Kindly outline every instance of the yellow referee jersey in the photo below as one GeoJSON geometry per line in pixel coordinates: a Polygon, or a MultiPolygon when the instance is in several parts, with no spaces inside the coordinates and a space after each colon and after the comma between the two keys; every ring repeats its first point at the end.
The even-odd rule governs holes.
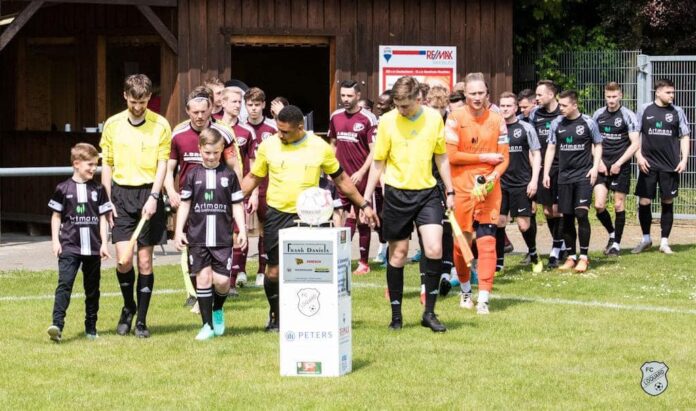
{"type": "Polygon", "coordinates": [[[133,126],[128,120],[128,109],[111,117],[106,121],[100,142],[103,162],[113,168],[112,179],[116,184],[128,186],[138,186],[154,183],[158,161],[162,160],[167,161],[169,157],[171,141],[171,127],[165,118],[149,110],[145,114],[145,120],[141,125],[133,126]]]}
{"type": "Polygon", "coordinates": [[[380,118],[378,128],[374,153],[374,160],[386,161],[385,183],[395,188],[407,190],[419,190],[435,187],[436,181],[432,173],[432,158],[434,154],[446,154],[444,131],[444,121],[439,112],[426,106],[422,106],[422,112],[415,118],[408,118],[403,116],[395,109],[385,114],[380,118]]]}
{"type": "Polygon", "coordinates": [[[308,188],[318,186],[320,177],[322,171],[328,175],[335,173],[340,168],[332,147],[319,137],[310,133],[306,133],[305,137],[295,143],[283,144],[277,134],[265,139],[259,146],[251,173],[258,177],[269,177],[269,184],[266,198],[268,205],[280,211],[288,213],[296,213],[296,200],[300,193],[308,188]]]}

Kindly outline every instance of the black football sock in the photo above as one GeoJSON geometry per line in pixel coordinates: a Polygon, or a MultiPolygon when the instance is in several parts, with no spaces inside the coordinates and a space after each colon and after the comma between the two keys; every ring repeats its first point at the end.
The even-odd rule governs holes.
{"type": "Polygon", "coordinates": [[[124,306],[129,309],[131,313],[135,313],[136,309],[136,304],[134,296],[135,271],[132,267],[131,270],[125,273],[122,273],[117,270],[116,272],[123,298],[124,302],[124,306]]]}
{"type": "Polygon", "coordinates": [[[440,279],[442,268],[442,259],[431,259],[424,256],[422,257],[427,260],[426,262],[426,270],[425,275],[421,276],[424,282],[426,296],[424,313],[433,313],[434,311],[437,298],[440,279]]]}
{"type": "Polygon", "coordinates": [[[264,288],[271,312],[277,323],[279,319],[279,281],[271,281],[268,276],[264,276],[264,288]]]}
{"type": "Polygon", "coordinates": [[[214,290],[213,311],[217,311],[223,308],[223,306],[227,298],[228,294],[228,292],[221,293],[216,289],[214,290]]]}
{"type": "Polygon", "coordinates": [[[197,296],[199,307],[203,325],[208,324],[212,329],[213,325],[212,319],[213,303],[213,287],[207,288],[197,288],[197,296]]]}
{"type": "Polygon", "coordinates": [[[404,279],[403,277],[404,267],[397,268],[388,263],[386,272],[387,284],[392,313],[392,320],[398,319],[402,319],[401,311],[403,296],[403,291],[404,279]]]}
{"type": "Polygon", "coordinates": [[[496,242],[496,271],[502,271],[504,264],[504,258],[505,238],[506,234],[505,233],[505,227],[497,227],[495,236],[496,242]]]}
{"type": "Polygon", "coordinates": [[[148,275],[138,274],[137,294],[138,298],[137,315],[137,319],[136,323],[146,324],[146,320],[150,301],[151,299],[154,282],[154,273],[148,275]]]}
{"type": "Polygon", "coordinates": [[[617,211],[615,219],[615,235],[614,242],[620,244],[621,242],[622,236],[625,224],[625,218],[626,214],[625,211],[617,211]]]}
{"type": "Polygon", "coordinates": [[[538,257],[536,247],[536,225],[530,225],[527,231],[523,232],[522,235],[526,245],[528,247],[528,251],[530,258],[533,263],[538,263],[538,257]]]}
{"type": "Polygon", "coordinates": [[[577,237],[575,226],[575,216],[572,214],[568,214],[563,217],[564,238],[566,249],[568,252],[568,256],[575,256],[576,252],[576,235],[577,237]]]}
{"type": "Polygon", "coordinates": [[[661,218],[661,238],[668,238],[671,232],[672,227],[673,223],[673,203],[662,203],[661,218]]]}
{"type": "Polygon", "coordinates": [[[598,219],[607,231],[610,234],[615,232],[615,229],[613,225],[611,220],[611,216],[607,209],[605,209],[601,212],[597,212],[596,215],[598,219]]]}
{"type": "Polygon", "coordinates": [[[576,215],[578,223],[578,240],[580,248],[580,255],[587,257],[590,242],[591,234],[591,228],[588,216],[588,210],[576,210],[576,215]]]}
{"type": "Polygon", "coordinates": [[[650,235],[651,223],[652,218],[651,211],[651,205],[649,204],[647,205],[639,205],[639,210],[638,214],[639,216],[639,220],[643,236],[644,235],[650,235]]]}

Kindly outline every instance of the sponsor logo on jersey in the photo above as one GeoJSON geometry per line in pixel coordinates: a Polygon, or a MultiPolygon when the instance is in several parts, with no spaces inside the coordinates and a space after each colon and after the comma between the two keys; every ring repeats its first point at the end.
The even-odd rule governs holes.
{"type": "Polygon", "coordinates": [[[661,129],[663,127],[663,123],[661,121],[657,121],[656,123],[656,127],[659,129],[661,129]]]}
{"type": "Polygon", "coordinates": [[[78,204],[75,209],[76,213],[82,215],[80,214],[84,214],[86,210],[85,204],[83,203],[79,204],[78,204]]]}
{"type": "Polygon", "coordinates": [[[573,136],[569,136],[565,138],[565,142],[568,144],[572,144],[573,142],[573,136]]]}
{"type": "Polygon", "coordinates": [[[207,190],[204,194],[204,200],[207,201],[212,201],[214,196],[214,195],[213,191],[209,190],[207,190]]]}
{"type": "Polygon", "coordinates": [[[353,131],[355,132],[359,132],[365,129],[365,128],[364,124],[360,123],[355,123],[353,126],[353,131]]]}

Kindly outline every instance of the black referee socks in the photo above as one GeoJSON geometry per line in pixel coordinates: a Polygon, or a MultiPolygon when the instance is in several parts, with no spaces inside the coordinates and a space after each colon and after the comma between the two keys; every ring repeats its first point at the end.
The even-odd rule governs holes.
{"type": "Polygon", "coordinates": [[[154,283],[154,273],[148,275],[138,274],[137,293],[138,303],[137,310],[137,318],[136,323],[146,324],[146,319],[154,283]]]}
{"type": "Polygon", "coordinates": [[[401,310],[403,295],[404,278],[403,277],[404,267],[397,268],[388,263],[386,273],[387,285],[392,313],[392,320],[398,319],[402,319],[401,310]]]}
{"type": "Polygon", "coordinates": [[[116,272],[123,298],[125,307],[128,308],[131,313],[134,313],[136,309],[136,303],[134,297],[135,272],[132,267],[128,272],[122,273],[117,270],[116,272]]]}
{"type": "Polygon", "coordinates": [[[439,285],[442,268],[442,259],[431,259],[425,256],[421,257],[425,260],[425,273],[422,277],[425,288],[426,297],[425,302],[425,313],[432,313],[434,312],[437,296],[439,292],[439,285]]]}
{"type": "Polygon", "coordinates": [[[267,299],[268,300],[271,312],[274,316],[277,320],[279,317],[279,284],[278,280],[274,281],[271,281],[268,276],[264,276],[264,288],[267,299]]]}

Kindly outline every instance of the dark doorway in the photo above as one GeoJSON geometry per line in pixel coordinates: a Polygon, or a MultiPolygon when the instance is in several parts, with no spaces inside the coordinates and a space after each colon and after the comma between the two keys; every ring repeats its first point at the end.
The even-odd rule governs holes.
{"type": "MultiPolygon", "coordinates": [[[[314,111],[314,132],[324,132],[328,131],[330,88],[330,68],[329,49],[328,45],[296,46],[281,46],[235,45],[232,47],[231,78],[241,80],[251,87],[259,87],[266,93],[268,110],[272,99],[278,96],[286,97],[292,104],[301,108],[304,114],[314,111]]],[[[269,110],[266,116],[270,116],[269,110]]]]}

